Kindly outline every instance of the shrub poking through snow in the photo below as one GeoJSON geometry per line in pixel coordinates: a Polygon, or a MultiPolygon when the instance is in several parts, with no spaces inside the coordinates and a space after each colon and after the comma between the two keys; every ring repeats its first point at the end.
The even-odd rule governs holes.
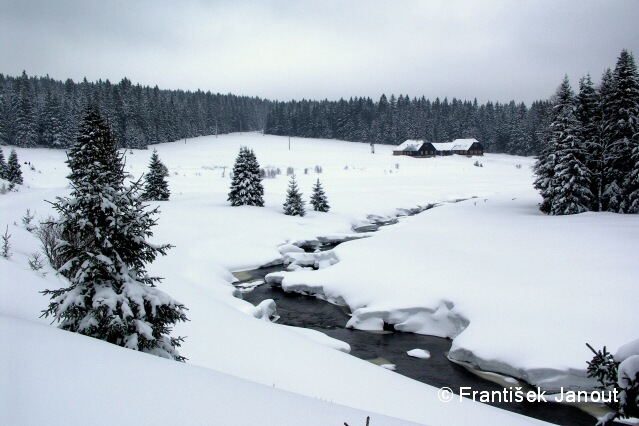
{"type": "Polygon", "coordinates": [[[11,255],[10,251],[11,245],[9,241],[11,236],[8,232],[8,226],[7,224],[5,232],[2,236],[2,249],[1,255],[6,259],[10,259],[11,255]]]}
{"type": "Polygon", "coordinates": [[[148,174],[146,176],[145,188],[142,196],[144,200],[157,201],[164,201],[168,200],[170,196],[170,192],[168,188],[168,184],[164,178],[170,175],[167,168],[160,160],[156,150],[154,148],[150,161],[148,174]]]}
{"type": "Polygon", "coordinates": [[[157,222],[152,217],[158,209],[147,211],[139,196],[141,185],[139,180],[125,188],[124,160],[117,150],[118,144],[95,107],[90,106],[80,126],[77,142],[69,151],[67,164],[71,170],[69,177],[72,189],[70,197],[58,198],[53,206],[61,216],[49,226],[59,227],[60,236],[54,248],[57,256],[67,262],[59,269],[70,281],[68,287],[42,292],[51,298],[48,309],[44,310],[42,316],[51,316],[60,323],[60,328],[104,340],[117,345],[171,359],[184,360],[177,350],[182,341],[182,337],[174,338],[170,336],[171,327],[178,321],[186,321],[185,307],[154,286],[162,279],[148,276],[145,265],[166,252],[171,246],[167,244],[151,244],[146,240],[153,235],[151,228],[157,222]]]}
{"type": "Polygon", "coordinates": [[[35,271],[37,271],[41,270],[44,266],[44,261],[43,261],[39,252],[35,252],[31,254],[31,259],[28,260],[28,264],[31,269],[35,271]]]}
{"type": "Polygon", "coordinates": [[[325,212],[329,211],[330,207],[328,203],[327,198],[321,185],[319,178],[318,178],[316,183],[313,187],[312,192],[310,204],[312,205],[315,211],[325,212]]]}
{"type": "Polygon", "coordinates": [[[305,210],[304,205],[305,203],[302,198],[302,194],[299,190],[294,173],[291,178],[287,192],[287,197],[285,202],[283,206],[284,208],[284,212],[286,215],[301,216],[305,216],[305,210]]]}
{"type": "Polygon", "coordinates": [[[24,226],[27,231],[32,232],[36,229],[36,226],[32,224],[32,220],[33,220],[35,216],[30,213],[30,209],[27,209],[25,214],[21,219],[24,226]]]}
{"type": "Polygon", "coordinates": [[[263,197],[264,191],[260,174],[260,166],[253,151],[245,147],[241,147],[235,162],[231,176],[232,177],[231,186],[228,198],[232,206],[237,206],[246,205],[263,207],[264,203],[263,197]]]}
{"type": "MultiPolygon", "coordinates": [[[[57,241],[62,239],[61,230],[61,226],[57,224],[53,216],[49,216],[36,227],[35,234],[41,242],[41,247],[46,258],[48,259],[49,263],[57,272],[69,259],[63,257],[61,253],[55,249],[57,244],[57,241]]],[[[71,277],[69,273],[63,273],[62,275],[68,278],[71,277]]],[[[73,241],[74,245],[78,246],[79,241],[73,241]]],[[[67,235],[67,239],[73,236],[67,235]]]]}
{"type": "Polygon", "coordinates": [[[612,354],[607,351],[606,347],[601,350],[597,351],[588,344],[587,345],[594,354],[593,359],[588,362],[588,376],[597,379],[601,384],[600,389],[608,391],[614,390],[618,396],[616,399],[611,397],[611,402],[606,402],[606,405],[613,410],[596,424],[604,426],[611,424],[615,418],[624,419],[635,417],[639,417],[639,354],[630,356],[620,361],[615,360],[612,354]]]}

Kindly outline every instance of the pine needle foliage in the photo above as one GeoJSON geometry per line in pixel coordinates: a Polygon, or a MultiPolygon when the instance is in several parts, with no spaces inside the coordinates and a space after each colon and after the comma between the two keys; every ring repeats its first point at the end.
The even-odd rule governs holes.
{"type": "Polygon", "coordinates": [[[330,211],[330,207],[328,203],[327,197],[318,177],[316,184],[313,186],[310,204],[312,205],[315,211],[326,212],[330,211]]]}
{"type": "Polygon", "coordinates": [[[3,150],[1,148],[0,150],[0,179],[2,179],[7,180],[6,173],[7,166],[3,150]]]}
{"type": "Polygon", "coordinates": [[[169,200],[170,195],[170,191],[168,187],[168,183],[165,179],[169,174],[167,167],[160,160],[156,150],[154,149],[150,160],[149,171],[145,179],[145,187],[142,196],[143,200],[156,201],[164,201],[169,200]]]}
{"type": "Polygon", "coordinates": [[[305,203],[302,198],[302,194],[299,190],[295,176],[296,175],[292,175],[288,187],[286,200],[283,206],[284,210],[284,214],[288,215],[297,216],[305,216],[305,203]]]}
{"type": "Polygon", "coordinates": [[[60,218],[51,225],[59,227],[60,237],[55,248],[58,256],[68,261],[58,270],[69,279],[69,287],[42,292],[51,298],[49,306],[43,313],[44,317],[52,316],[60,328],[107,341],[117,345],[171,359],[184,360],[177,350],[183,339],[169,336],[175,322],[187,320],[184,306],[154,286],[162,279],[148,275],[145,267],[159,255],[164,255],[171,246],[167,244],[152,244],[146,240],[153,235],[151,228],[157,223],[153,217],[159,209],[147,210],[139,195],[141,188],[140,180],[125,186],[124,159],[117,149],[117,141],[95,107],[89,106],[80,127],[76,144],[68,153],[69,178],[72,189],[70,197],[60,197],[52,204],[60,218]]]}
{"type": "Polygon", "coordinates": [[[240,149],[233,168],[231,186],[228,199],[232,206],[239,206],[246,205],[263,207],[264,203],[263,197],[264,191],[262,183],[262,178],[260,174],[260,166],[253,151],[243,146],[240,149]]]}
{"type": "Polygon", "coordinates": [[[8,158],[6,167],[5,172],[6,178],[10,183],[10,187],[12,188],[16,185],[23,185],[23,178],[21,169],[15,149],[12,149],[8,158]]]}

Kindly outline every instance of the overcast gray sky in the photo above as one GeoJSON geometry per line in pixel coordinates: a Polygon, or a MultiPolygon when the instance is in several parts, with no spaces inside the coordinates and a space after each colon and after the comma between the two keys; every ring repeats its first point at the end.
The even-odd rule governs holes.
{"type": "Polygon", "coordinates": [[[639,0],[438,1],[231,1],[184,1],[0,0],[0,73],[7,75],[48,75],[56,79],[120,81],[125,76],[137,83],[168,89],[201,90],[278,99],[336,99],[367,95],[377,100],[382,93],[457,99],[529,102],[550,97],[567,72],[575,89],[581,76],[590,72],[596,82],[607,67],[613,67],[623,47],[639,55],[639,0]]]}

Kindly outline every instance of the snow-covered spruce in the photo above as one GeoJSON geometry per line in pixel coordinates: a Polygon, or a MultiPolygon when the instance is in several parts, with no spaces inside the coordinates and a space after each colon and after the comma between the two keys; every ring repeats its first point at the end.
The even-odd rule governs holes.
{"type": "Polygon", "coordinates": [[[541,190],[543,201],[541,210],[554,215],[560,215],[581,213],[589,210],[592,203],[592,194],[590,190],[589,172],[584,163],[585,153],[583,144],[579,137],[580,124],[575,114],[575,98],[566,75],[557,91],[549,137],[545,153],[548,157],[543,160],[539,160],[535,168],[539,175],[535,186],[541,190]]]}
{"type": "Polygon", "coordinates": [[[587,345],[594,354],[592,360],[588,362],[588,376],[594,378],[601,384],[600,389],[614,392],[618,396],[605,404],[613,411],[599,421],[597,425],[605,426],[610,424],[616,419],[626,419],[639,416],[639,338],[620,347],[614,357],[604,346],[603,350],[596,351],[591,345],[587,345]]]}
{"type": "Polygon", "coordinates": [[[168,188],[168,183],[165,179],[169,174],[166,166],[160,160],[156,150],[154,148],[150,161],[148,174],[146,174],[144,191],[141,197],[145,200],[160,201],[164,201],[168,200],[170,196],[170,192],[168,188]]]}
{"type": "Polygon", "coordinates": [[[146,211],[139,196],[140,181],[124,186],[124,160],[117,150],[117,142],[96,108],[90,106],[81,124],[76,144],[68,153],[69,178],[72,188],[71,197],[59,198],[53,205],[60,215],[56,225],[61,227],[61,237],[56,248],[60,256],[68,260],[59,270],[70,282],[68,287],[42,292],[51,297],[49,308],[42,312],[45,317],[51,316],[60,323],[60,328],[104,340],[117,345],[171,359],[184,360],[177,350],[183,339],[170,336],[171,328],[176,322],[187,320],[184,306],[154,286],[161,278],[148,276],[144,265],[153,261],[159,254],[164,255],[171,246],[167,244],[157,245],[148,242],[147,238],[152,236],[151,227],[157,223],[152,217],[158,210],[146,211]]]}
{"type": "Polygon", "coordinates": [[[2,149],[0,147],[0,179],[7,180],[6,175],[7,164],[6,163],[4,153],[2,149]]]}
{"type": "Polygon", "coordinates": [[[626,185],[629,191],[629,204],[628,213],[632,213],[639,214],[639,143],[637,143],[633,150],[632,162],[634,163],[633,168],[628,178],[628,181],[626,185]]]}
{"type": "Polygon", "coordinates": [[[594,211],[601,211],[601,195],[603,191],[602,183],[603,171],[603,157],[604,153],[601,134],[601,120],[600,97],[593,84],[589,74],[580,80],[579,85],[579,93],[576,97],[576,107],[575,114],[579,122],[579,126],[578,133],[584,149],[584,165],[589,170],[590,184],[590,191],[592,194],[592,200],[590,209],[594,211]]]}
{"type": "Polygon", "coordinates": [[[633,177],[633,172],[636,172],[636,162],[633,162],[633,151],[639,144],[639,76],[633,55],[623,49],[618,59],[615,69],[612,74],[612,84],[606,94],[602,96],[603,126],[603,134],[609,149],[604,166],[605,176],[604,202],[607,206],[607,210],[621,213],[628,212],[631,204],[630,195],[639,189],[633,177]]]}
{"type": "Polygon", "coordinates": [[[296,179],[294,173],[291,177],[287,191],[287,195],[286,200],[283,206],[284,210],[284,214],[288,215],[297,216],[304,216],[306,212],[304,207],[305,203],[302,198],[302,194],[299,190],[296,179]]]}
{"type": "Polygon", "coordinates": [[[246,147],[242,146],[236,159],[233,169],[233,173],[230,191],[228,197],[228,201],[230,201],[232,206],[237,206],[246,205],[263,207],[264,203],[263,197],[264,191],[260,174],[260,168],[255,155],[253,151],[246,147]]]}
{"type": "Polygon", "coordinates": [[[21,169],[15,149],[12,149],[8,158],[5,174],[7,179],[10,183],[10,187],[13,188],[16,184],[23,185],[23,178],[21,169]]]}
{"type": "Polygon", "coordinates": [[[315,211],[328,212],[330,208],[324,191],[318,178],[316,183],[313,187],[312,192],[310,204],[312,205],[315,211]]]}
{"type": "Polygon", "coordinates": [[[589,211],[592,201],[592,194],[590,190],[590,174],[583,162],[585,155],[583,143],[579,136],[579,122],[575,114],[575,102],[572,90],[566,76],[557,93],[557,103],[554,110],[556,112],[552,124],[552,130],[550,144],[555,150],[557,163],[552,184],[556,188],[551,204],[551,214],[556,215],[574,214],[589,211]]]}

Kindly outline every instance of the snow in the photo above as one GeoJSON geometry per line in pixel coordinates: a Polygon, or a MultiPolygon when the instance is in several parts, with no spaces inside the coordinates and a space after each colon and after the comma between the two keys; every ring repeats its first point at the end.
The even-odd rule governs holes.
{"type": "Polygon", "coordinates": [[[407,355],[413,357],[423,359],[428,359],[432,356],[428,350],[420,349],[413,349],[408,351],[407,350],[407,355]]]}
{"type": "Polygon", "coordinates": [[[418,151],[420,147],[424,144],[424,140],[407,140],[393,149],[396,151],[418,151]]]}
{"type": "MultiPolygon", "coordinates": [[[[1,376],[0,415],[1,424],[80,423],[90,417],[96,423],[115,423],[120,412],[131,412],[131,423],[299,424],[300,419],[309,424],[362,424],[368,414],[372,424],[540,424],[534,420],[477,403],[442,404],[436,389],[347,355],[342,341],[266,321],[277,307],[268,302],[256,307],[238,298],[231,273],[289,259],[302,269],[275,274],[287,290],[314,292],[351,308],[356,328],[382,329],[384,321],[404,330],[447,336],[454,339],[450,357],[551,388],[561,384],[586,387],[585,366],[591,355],[584,343],[615,350],[638,337],[630,326],[639,320],[634,304],[639,295],[633,280],[639,273],[633,254],[639,247],[639,219],[637,215],[589,214],[551,218],[536,211],[540,198],[532,188],[531,158],[485,154],[482,168],[474,167],[472,158],[453,156],[424,160],[392,155],[393,146],[378,146],[374,155],[367,144],[292,138],[290,151],[287,139],[252,133],[200,138],[154,146],[169,171],[170,201],[149,203],[161,207],[152,242],[176,246],[149,266],[149,274],[166,278],[157,287],[186,306],[189,321],[175,326],[173,336],[187,336],[179,352],[188,359],[187,364],[169,361],[56,329],[39,315],[49,300],[37,292],[67,285],[48,266],[41,272],[30,271],[26,261],[40,243],[19,224],[27,208],[39,219],[53,213],[47,201],[69,194],[64,151],[15,148],[21,161],[30,161],[36,170],[24,170],[25,186],[0,197],[0,229],[9,224],[13,255],[10,260],[0,259],[0,339],[0,348],[1,376]],[[308,211],[305,217],[285,216],[282,210],[288,184],[286,175],[263,180],[265,207],[228,206],[229,172],[241,145],[254,150],[261,167],[294,167],[300,190],[307,197],[318,176],[302,170],[322,166],[320,178],[332,208],[328,213],[308,211]],[[369,214],[385,220],[435,203],[442,205],[369,234],[354,235],[353,228],[370,224],[369,214]],[[293,246],[316,246],[331,239],[349,241],[330,252],[305,255],[293,246]],[[122,410],[103,410],[105,400],[122,410]],[[69,414],[52,418],[52,412],[69,414]]],[[[136,150],[127,156],[126,172],[136,177],[147,171],[151,151],[136,150]]]]}
{"type": "Polygon", "coordinates": [[[633,380],[639,381],[639,355],[634,355],[627,358],[619,365],[618,370],[618,386],[623,389],[629,389],[632,387],[630,385],[633,380]]]}
{"type": "Polygon", "coordinates": [[[614,355],[613,357],[617,362],[621,362],[633,355],[639,355],[639,338],[636,339],[621,346],[614,355]]]}

